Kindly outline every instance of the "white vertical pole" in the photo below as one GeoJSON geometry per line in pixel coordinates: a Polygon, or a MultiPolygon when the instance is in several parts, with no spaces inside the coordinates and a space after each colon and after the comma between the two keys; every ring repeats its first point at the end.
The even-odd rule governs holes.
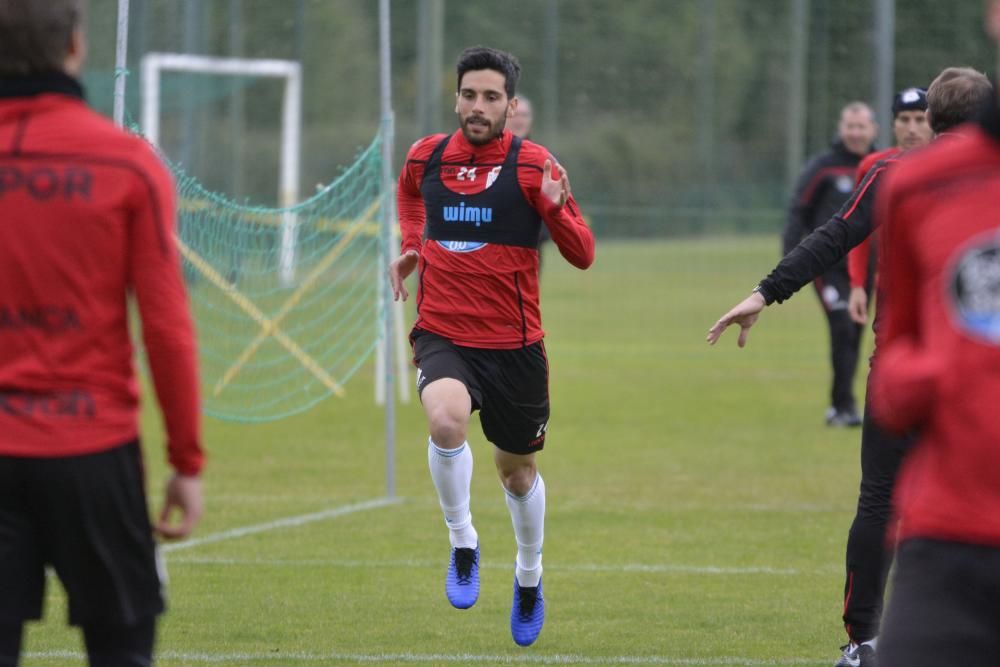
{"type": "MultiPolygon", "coordinates": [[[[280,207],[289,208],[298,202],[299,170],[299,160],[301,137],[301,93],[302,85],[301,64],[295,63],[286,82],[283,106],[280,197],[280,207]]],[[[288,287],[294,284],[296,257],[296,232],[297,220],[294,213],[286,212],[283,217],[280,259],[281,281],[283,286],[288,287]]]]}
{"type": "Polygon", "coordinates": [[[789,39],[788,98],[785,148],[786,176],[785,180],[786,190],[791,191],[802,167],[805,152],[807,103],[806,102],[806,63],[809,45],[808,36],[810,0],[791,0],[791,21],[789,27],[789,39]]]}
{"type": "MultiPolygon", "coordinates": [[[[394,123],[391,96],[390,0],[379,0],[379,40],[382,153],[382,214],[381,218],[382,272],[384,276],[392,257],[392,229],[395,219],[394,208],[392,162],[394,138],[394,123]]],[[[382,341],[384,348],[385,395],[386,495],[390,498],[395,497],[395,390],[393,338],[395,309],[392,305],[389,281],[383,277],[381,283],[385,317],[382,341]]]]}
{"type": "Polygon", "coordinates": [[[118,0],[118,9],[115,78],[113,114],[114,122],[121,128],[124,124],[124,117],[127,68],[127,54],[129,19],[129,0],[118,0]]]}
{"type": "MultiPolygon", "coordinates": [[[[405,324],[405,309],[402,301],[390,302],[389,307],[393,308],[394,331],[393,335],[396,352],[396,382],[398,389],[398,397],[402,403],[409,404],[411,397],[411,393],[409,377],[409,348],[405,324]]],[[[385,345],[381,345],[376,348],[375,363],[375,379],[374,383],[375,403],[380,406],[384,406],[386,393],[385,382],[385,345]]],[[[384,305],[384,296],[386,292],[382,283],[388,277],[381,271],[378,277],[378,297],[377,306],[378,312],[382,312],[384,305]]],[[[392,224],[390,248],[399,248],[399,236],[397,227],[392,224]]],[[[376,331],[376,336],[380,336],[381,332],[376,331]]]]}
{"type": "Polygon", "coordinates": [[[895,0],[876,0],[873,36],[874,40],[874,104],[879,130],[878,139],[880,148],[891,146],[893,142],[891,105],[894,93],[893,81],[894,63],[895,0]]]}
{"type": "MultiPolygon", "coordinates": [[[[384,408],[386,401],[386,380],[385,367],[386,361],[385,354],[386,346],[382,340],[385,333],[385,321],[377,320],[374,334],[379,343],[375,350],[374,389],[375,404],[384,408]]],[[[382,256],[380,256],[377,283],[376,313],[383,313],[386,306],[385,298],[387,290],[384,283],[387,279],[386,273],[383,269],[385,263],[382,256]]],[[[382,224],[380,220],[380,229],[382,224]]]]}
{"type": "MultiPolygon", "coordinates": [[[[408,338],[405,329],[405,315],[403,302],[394,302],[394,314],[396,354],[396,383],[398,387],[398,395],[401,402],[407,405],[410,401],[410,386],[409,375],[410,361],[408,338]]],[[[393,235],[393,247],[399,247],[398,234],[393,235]]]]}
{"type": "Polygon", "coordinates": [[[143,92],[142,99],[141,129],[143,134],[154,146],[158,146],[159,124],[160,69],[157,54],[147,54],[142,58],[141,72],[143,92]]]}

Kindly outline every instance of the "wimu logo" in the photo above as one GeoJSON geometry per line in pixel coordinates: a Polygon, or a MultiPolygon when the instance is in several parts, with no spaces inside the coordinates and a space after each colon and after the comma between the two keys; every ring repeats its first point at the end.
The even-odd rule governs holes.
{"type": "Polygon", "coordinates": [[[457,206],[443,206],[443,215],[445,222],[449,222],[468,223],[473,224],[477,227],[484,223],[490,223],[492,220],[492,207],[480,207],[466,206],[463,201],[457,206]]]}

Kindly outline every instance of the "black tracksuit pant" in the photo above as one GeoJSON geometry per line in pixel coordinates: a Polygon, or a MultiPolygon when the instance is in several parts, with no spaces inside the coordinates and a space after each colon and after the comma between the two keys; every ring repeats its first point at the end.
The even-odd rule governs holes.
{"type": "Polygon", "coordinates": [[[839,412],[854,412],[856,408],[853,385],[858,364],[863,327],[851,320],[847,308],[850,292],[850,281],[845,269],[838,268],[828,272],[813,282],[826,316],[829,332],[833,378],[831,392],[831,406],[839,412]]]}
{"type": "Polygon", "coordinates": [[[847,545],[843,619],[850,639],[858,644],[878,635],[887,574],[892,560],[892,553],[887,547],[887,530],[892,514],[892,496],[899,467],[905,453],[913,439],[913,435],[897,436],[881,429],[871,418],[870,410],[866,408],[862,430],[861,451],[861,482],[856,515],[850,528],[847,545]]]}

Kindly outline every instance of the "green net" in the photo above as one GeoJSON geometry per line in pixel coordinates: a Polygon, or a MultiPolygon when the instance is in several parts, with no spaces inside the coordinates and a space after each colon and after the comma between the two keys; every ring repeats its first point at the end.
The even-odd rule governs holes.
{"type": "Polygon", "coordinates": [[[377,137],[335,181],[321,189],[311,198],[291,208],[269,208],[241,205],[207,189],[175,167],[178,192],[178,240],[198,335],[205,413],[221,418],[245,422],[273,420],[303,411],[331,395],[343,395],[345,383],[360,367],[378,343],[382,320],[378,297],[380,279],[381,141],[377,137]]]}

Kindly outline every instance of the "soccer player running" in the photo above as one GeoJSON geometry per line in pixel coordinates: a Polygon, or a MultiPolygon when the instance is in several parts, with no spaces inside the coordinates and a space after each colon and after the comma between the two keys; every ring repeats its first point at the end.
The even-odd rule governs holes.
{"type": "Polygon", "coordinates": [[[192,325],[174,243],[174,188],[169,174],[150,147],[87,108],[78,79],[85,52],[83,0],[6,0],[0,4],[0,265],[0,666],[11,667],[19,662],[24,622],[41,617],[47,565],[55,571],[67,593],[70,624],[81,627],[91,666],[138,667],[152,664],[156,617],[164,610],[163,587],[145,495],[142,457],[138,437],[138,387],[129,332],[128,294],[133,293],[142,323],[143,341],[167,430],[169,460],[173,470],[156,530],[167,539],[187,536],[202,513],[200,409],[192,325]]]}
{"type": "MultiPolygon", "coordinates": [[[[872,418],[871,411],[866,408],[861,441],[861,482],[856,515],[849,531],[846,554],[843,618],[849,641],[836,665],[840,667],[867,667],[874,661],[887,573],[892,559],[885,546],[888,525],[892,514],[892,496],[899,465],[912,437],[885,432],[872,418]]],[[[714,344],[730,324],[740,324],[739,346],[745,345],[749,331],[767,304],[784,301],[868,236],[880,220],[873,214],[876,192],[901,155],[891,155],[876,163],[868,172],[840,213],[822,226],[780,262],[747,299],[736,305],[712,326],[707,340],[714,344]]],[[[993,93],[987,79],[973,70],[948,68],[934,80],[926,97],[928,122],[931,130],[939,135],[972,118],[984,100],[993,93]]],[[[907,144],[906,139],[914,119],[910,112],[905,123],[894,122],[894,131],[901,148],[907,144]]],[[[907,90],[896,96],[897,119],[903,111],[920,112],[921,101],[914,101],[910,109],[901,101],[907,90]]],[[[876,302],[875,326],[877,333],[882,303],[876,302]]],[[[865,393],[869,404],[874,391],[865,393]]]]}
{"type": "MultiPolygon", "coordinates": [[[[1000,663],[1000,425],[996,415],[1000,392],[1000,183],[1000,107],[994,95],[981,123],[931,147],[917,159],[903,161],[888,180],[878,206],[884,224],[881,287],[887,305],[879,342],[881,350],[872,370],[873,410],[885,426],[900,431],[916,428],[921,434],[901,467],[895,498],[898,547],[892,594],[887,605],[879,655],[880,667],[994,666],[1000,663]]],[[[990,3],[987,24],[992,37],[1000,43],[1000,1],[990,3]]]]}
{"type": "Polygon", "coordinates": [[[537,246],[541,224],[546,226],[564,258],[579,269],[587,269],[594,260],[594,239],[571,195],[567,173],[542,146],[517,138],[504,126],[515,110],[520,66],[513,54],[476,46],[463,51],[457,63],[456,108],[460,129],[450,135],[438,134],[419,139],[410,149],[398,183],[401,254],[388,268],[395,299],[408,298],[404,280],[418,268],[417,318],[410,337],[418,370],[416,383],[429,426],[428,458],[430,471],[449,530],[451,553],[445,585],[448,600],[459,610],[473,606],[479,595],[480,549],[470,510],[470,486],[474,459],[467,438],[471,412],[478,409],[485,438],[493,444],[494,461],[504,489],[517,545],[511,627],[514,642],[526,646],[536,641],[543,623],[542,552],[546,488],[535,458],[545,444],[549,420],[548,371],[539,306],[537,246]]]}

